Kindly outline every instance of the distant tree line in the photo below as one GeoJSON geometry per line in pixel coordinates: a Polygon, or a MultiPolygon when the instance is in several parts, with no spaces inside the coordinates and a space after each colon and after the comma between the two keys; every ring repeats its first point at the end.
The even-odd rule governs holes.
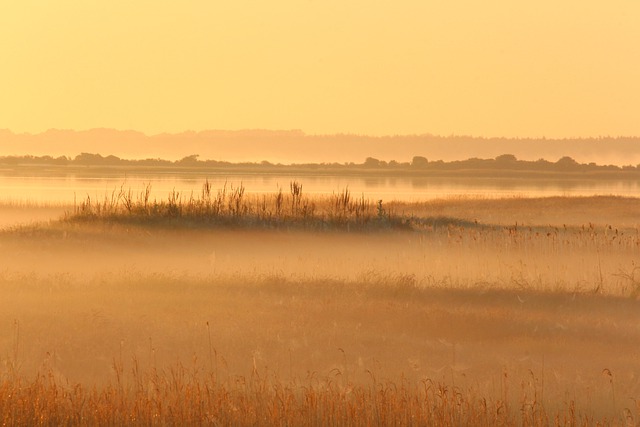
{"type": "Polygon", "coordinates": [[[0,166],[37,166],[44,165],[94,167],[140,167],[214,168],[247,167],[286,171],[288,169],[331,170],[378,171],[443,171],[504,171],[559,172],[640,171],[640,165],[634,166],[598,165],[594,163],[582,164],[567,156],[561,158],[554,163],[543,159],[534,161],[518,160],[513,154],[504,154],[491,159],[472,158],[464,160],[446,162],[441,160],[431,161],[422,156],[414,156],[410,162],[385,161],[368,156],[363,163],[325,163],[284,165],[271,163],[267,161],[238,163],[213,160],[200,160],[196,153],[175,161],[160,159],[148,159],[136,160],[122,159],[114,155],[103,156],[99,154],[82,153],[73,158],[62,156],[55,158],[51,156],[0,156],[0,166]]]}

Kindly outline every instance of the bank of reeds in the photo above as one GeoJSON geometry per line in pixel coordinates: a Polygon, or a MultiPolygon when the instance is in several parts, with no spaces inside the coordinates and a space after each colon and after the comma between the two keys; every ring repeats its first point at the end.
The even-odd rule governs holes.
{"type": "Polygon", "coordinates": [[[370,373],[371,382],[365,385],[352,383],[345,379],[346,374],[335,369],[324,378],[318,378],[317,373],[309,373],[306,378],[281,381],[274,373],[255,370],[249,377],[238,376],[224,381],[218,381],[214,372],[202,374],[197,365],[186,367],[178,363],[166,371],[151,369],[143,373],[134,359],[131,374],[123,373],[122,362],[113,362],[116,380],[100,388],[62,383],[51,373],[40,374],[31,380],[7,377],[0,378],[0,424],[5,425],[148,425],[319,426],[333,425],[366,426],[376,425],[437,426],[537,426],[560,425],[576,426],[633,424],[638,414],[629,410],[625,411],[627,419],[597,420],[585,415],[570,400],[561,408],[548,413],[539,399],[539,391],[523,392],[520,401],[510,402],[502,398],[487,398],[470,389],[465,390],[427,379],[414,384],[403,378],[396,382],[377,379],[375,373],[370,373]]]}
{"type": "Polygon", "coordinates": [[[310,198],[303,194],[302,185],[296,181],[292,181],[287,192],[280,188],[274,194],[247,194],[244,186],[224,185],[222,189],[214,190],[207,179],[199,193],[186,194],[173,190],[166,199],[151,199],[151,186],[147,185],[141,192],[135,193],[123,186],[106,195],[102,201],[92,199],[89,195],[79,203],[75,204],[73,211],[66,213],[66,221],[100,221],[131,222],[143,224],[155,224],[160,223],[199,226],[252,226],[269,228],[288,227],[311,229],[333,229],[406,228],[410,227],[411,219],[386,210],[381,199],[376,204],[363,197],[354,197],[348,188],[328,196],[318,196],[310,198]]]}

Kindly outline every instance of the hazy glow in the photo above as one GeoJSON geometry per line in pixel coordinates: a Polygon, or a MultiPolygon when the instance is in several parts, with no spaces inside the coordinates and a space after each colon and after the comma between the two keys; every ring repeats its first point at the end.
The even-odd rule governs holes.
{"type": "Polygon", "coordinates": [[[317,1],[283,0],[264,2],[243,0],[129,1],[22,0],[0,3],[0,128],[37,133],[52,127],[80,129],[103,127],[140,130],[147,133],[176,132],[188,129],[300,128],[310,133],[354,132],[371,134],[452,133],[485,136],[545,136],[550,137],[640,134],[640,24],[640,2],[633,0],[580,0],[524,2],[504,1],[317,1]]]}

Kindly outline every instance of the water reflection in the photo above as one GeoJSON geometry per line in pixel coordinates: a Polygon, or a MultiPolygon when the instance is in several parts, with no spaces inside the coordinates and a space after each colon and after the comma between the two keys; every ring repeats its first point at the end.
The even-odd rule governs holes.
{"type": "Polygon", "coordinates": [[[398,177],[302,175],[227,174],[195,172],[191,173],[103,173],[81,172],[65,173],[59,169],[31,171],[0,171],[0,199],[13,202],[70,203],[89,197],[100,200],[123,187],[135,193],[141,192],[148,183],[152,187],[152,198],[163,199],[174,190],[187,197],[192,193],[198,195],[206,178],[215,189],[243,185],[249,194],[275,193],[280,188],[285,192],[289,191],[289,182],[296,180],[301,183],[305,194],[322,195],[340,192],[348,188],[354,196],[372,199],[416,201],[447,197],[472,196],[488,198],[518,196],[531,197],[569,195],[579,196],[602,195],[640,196],[640,182],[632,180],[552,179],[486,178],[450,177],[398,177]]]}

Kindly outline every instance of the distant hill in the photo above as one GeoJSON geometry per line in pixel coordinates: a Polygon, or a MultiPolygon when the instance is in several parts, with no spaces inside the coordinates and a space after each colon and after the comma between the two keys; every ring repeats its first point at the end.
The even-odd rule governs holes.
{"type": "Polygon", "coordinates": [[[529,139],[481,138],[466,136],[407,135],[378,137],[345,134],[331,135],[309,135],[299,130],[272,131],[268,130],[244,130],[236,131],[214,130],[168,134],[146,135],[140,132],[99,128],[82,131],[52,129],[39,134],[17,133],[0,129],[0,156],[19,155],[42,155],[74,157],[83,152],[97,153],[133,159],[158,158],[176,160],[195,154],[201,159],[222,160],[232,162],[256,162],[264,160],[274,163],[332,163],[360,162],[367,157],[388,161],[408,162],[415,156],[424,156],[430,161],[439,160],[450,161],[474,158],[494,158],[507,152],[523,160],[537,160],[541,158],[554,162],[563,157],[568,156],[581,163],[636,165],[640,163],[640,137],[607,137],[584,139],[529,139]]]}

